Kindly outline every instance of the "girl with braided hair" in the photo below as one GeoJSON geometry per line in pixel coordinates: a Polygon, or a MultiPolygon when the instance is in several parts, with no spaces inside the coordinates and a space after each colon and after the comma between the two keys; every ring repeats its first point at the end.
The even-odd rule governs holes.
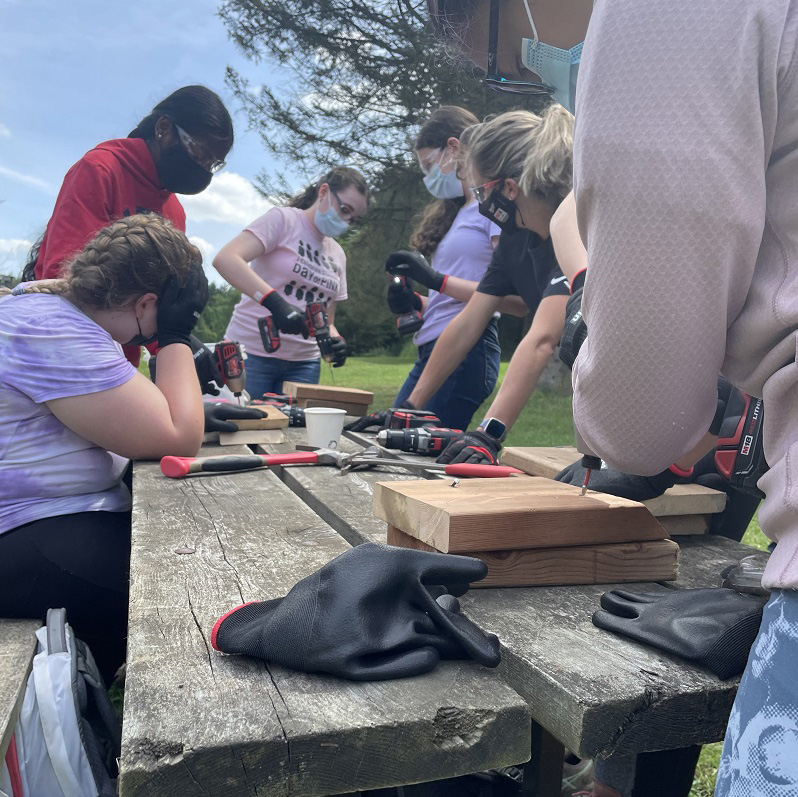
{"type": "Polygon", "coordinates": [[[76,634],[89,644],[105,677],[110,680],[125,656],[131,497],[123,478],[130,459],[158,459],[167,454],[194,456],[201,443],[204,422],[201,395],[188,338],[209,296],[199,252],[175,226],[157,215],[135,214],[102,229],[68,264],[62,278],[19,285],[0,294],[0,616],[44,618],[48,607],[65,607],[76,634]],[[160,344],[158,376],[153,384],[124,358],[119,344],[142,345],[157,336],[160,344]]]}

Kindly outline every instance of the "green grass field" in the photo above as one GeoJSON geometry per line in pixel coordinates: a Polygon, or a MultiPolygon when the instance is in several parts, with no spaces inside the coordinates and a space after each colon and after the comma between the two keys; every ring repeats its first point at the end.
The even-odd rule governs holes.
{"type": "MultiPolygon", "coordinates": [[[[570,398],[535,392],[508,437],[507,445],[573,445],[573,430],[570,398]]],[[[375,395],[374,409],[388,408],[412,365],[412,357],[353,357],[348,359],[345,368],[335,370],[336,384],[373,391],[375,395]]],[[[690,797],[713,797],[715,778],[721,750],[721,743],[704,746],[690,797]]],[[[743,542],[765,550],[768,541],[762,533],[756,515],[748,528],[743,542]]],[[[330,368],[322,367],[322,383],[332,384],[330,368]]],[[[504,377],[508,365],[502,362],[500,380],[504,377]]],[[[482,410],[486,410],[492,397],[483,405],[482,410]]],[[[482,419],[479,411],[474,418],[482,419]]]]}

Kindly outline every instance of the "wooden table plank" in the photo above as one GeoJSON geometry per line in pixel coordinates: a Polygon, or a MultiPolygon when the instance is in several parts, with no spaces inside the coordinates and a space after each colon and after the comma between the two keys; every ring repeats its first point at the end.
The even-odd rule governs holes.
{"type": "Polygon", "coordinates": [[[162,477],[156,463],[135,464],[130,626],[121,770],[121,797],[277,795],[324,795],[430,780],[520,762],[530,755],[529,713],[525,703],[493,672],[471,662],[445,662],[428,675],[408,680],[361,684],[301,673],[253,659],[217,654],[207,642],[214,621],[225,611],[242,602],[284,596],[296,582],[349,548],[345,541],[266,470],[172,481],[162,477]],[[178,555],[177,549],[196,551],[178,555]]]}
{"type": "MultiPolygon", "coordinates": [[[[736,679],[722,682],[708,671],[595,628],[590,620],[600,598],[612,585],[582,586],[471,590],[462,600],[464,610],[483,628],[498,634],[503,646],[503,671],[512,686],[529,701],[532,717],[576,754],[590,757],[619,750],[630,752],[672,748],[722,739],[736,687],[736,679]]],[[[680,537],[682,570],[674,588],[717,586],[720,569],[750,553],[753,549],[720,537],[680,537]]],[[[373,528],[367,494],[349,495],[347,510],[353,537],[370,535],[373,528]]],[[[328,492],[332,473],[317,468],[307,476],[306,491],[320,494],[328,492]]],[[[669,588],[658,584],[623,585],[625,589],[647,591],[669,588]]]]}
{"type": "Polygon", "coordinates": [[[4,760],[8,746],[14,733],[37,643],[35,632],[42,624],[38,620],[16,619],[0,619],[0,761],[4,760]]]}

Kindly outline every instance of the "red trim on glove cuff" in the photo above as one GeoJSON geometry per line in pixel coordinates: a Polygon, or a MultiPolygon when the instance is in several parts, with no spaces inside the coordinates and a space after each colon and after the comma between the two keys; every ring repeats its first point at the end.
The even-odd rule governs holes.
{"type": "Polygon", "coordinates": [[[489,460],[491,465],[495,465],[497,461],[496,457],[485,447],[471,445],[470,448],[481,453],[486,456],[489,460]]]}
{"type": "Polygon", "coordinates": [[[587,271],[587,266],[577,272],[569,282],[569,287],[571,295],[574,293],[573,284],[579,276],[583,274],[587,271]]]}
{"type": "Polygon", "coordinates": [[[265,302],[268,297],[277,290],[273,288],[267,293],[262,297],[259,303],[263,306],[265,307],[265,302]]]}
{"type": "Polygon", "coordinates": [[[440,293],[444,293],[445,291],[445,287],[447,283],[449,276],[448,274],[445,274],[441,286],[438,292],[440,293]]]}
{"type": "Polygon", "coordinates": [[[692,478],[694,471],[694,467],[690,467],[687,471],[680,468],[675,464],[672,464],[669,468],[669,470],[676,475],[681,478],[692,478]]]}
{"type": "Polygon", "coordinates": [[[250,605],[257,602],[255,601],[251,601],[235,607],[224,614],[217,620],[213,627],[210,638],[211,645],[215,650],[220,651],[220,649],[217,644],[217,635],[221,625],[226,618],[245,606],[250,605]]]}

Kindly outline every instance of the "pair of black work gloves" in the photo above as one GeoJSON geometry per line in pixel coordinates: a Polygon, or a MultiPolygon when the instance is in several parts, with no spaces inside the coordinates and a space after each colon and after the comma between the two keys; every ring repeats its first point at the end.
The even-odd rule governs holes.
{"type": "Polygon", "coordinates": [[[409,677],[431,671],[441,659],[472,659],[488,667],[496,667],[501,659],[497,636],[485,633],[460,612],[456,595],[463,595],[469,583],[486,577],[488,568],[480,559],[365,543],[349,550],[296,584],[284,598],[242,605],[223,615],[216,623],[211,634],[212,647],[221,652],[253,656],[297,670],[313,673],[326,673],[351,680],[364,681],[409,677]]]}

